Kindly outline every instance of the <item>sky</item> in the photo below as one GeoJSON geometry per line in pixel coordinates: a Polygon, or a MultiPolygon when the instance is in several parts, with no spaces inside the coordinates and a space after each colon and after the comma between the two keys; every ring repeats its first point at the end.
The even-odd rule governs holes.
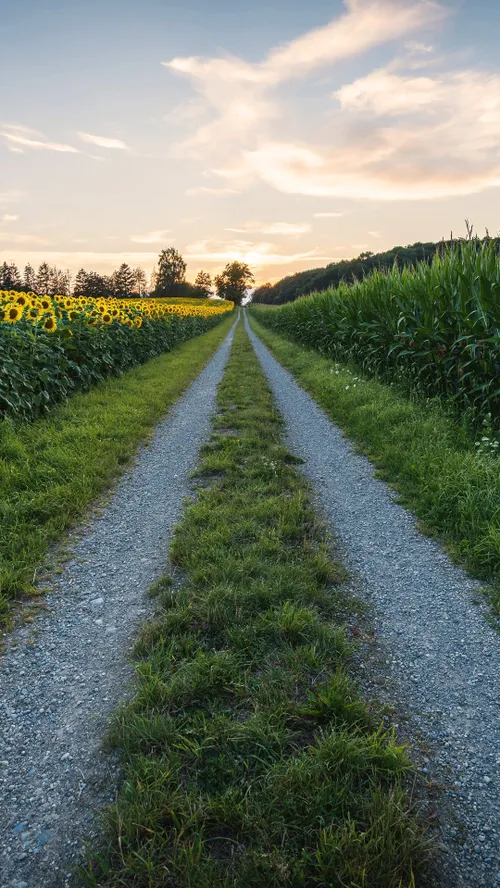
{"type": "Polygon", "coordinates": [[[0,261],[37,265],[44,260],[75,272],[81,267],[108,273],[123,261],[151,272],[161,248],[174,245],[185,256],[191,281],[201,268],[215,274],[234,258],[249,263],[259,283],[368,251],[463,234],[467,217],[479,232],[499,232],[500,138],[500,0],[252,0],[140,0],[0,0],[0,261]]]}

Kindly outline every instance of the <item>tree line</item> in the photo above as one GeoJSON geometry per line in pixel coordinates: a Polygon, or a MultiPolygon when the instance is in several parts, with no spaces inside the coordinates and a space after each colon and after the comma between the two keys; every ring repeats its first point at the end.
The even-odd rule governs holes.
{"type": "Polygon", "coordinates": [[[215,293],[219,298],[228,299],[239,305],[254,282],[254,277],[248,265],[236,261],[229,263],[221,273],[212,279],[208,272],[200,270],[193,284],[186,280],[187,265],[179,251],[171,247],[161,251],[157,265],[148,281],[146,273],[141,267],[132,268],[125,262],[108,276],[95,271],[79,270],[73,279],[69,270],[63,271],[44,262],[39,267],[37,272],[28,262],[22,273],[13,262],[0,264],[0,290],[32,291],[40,295],[68,295],[113,298],[142,298],[150,296],[157,298],[208,298],[215,293]]]}

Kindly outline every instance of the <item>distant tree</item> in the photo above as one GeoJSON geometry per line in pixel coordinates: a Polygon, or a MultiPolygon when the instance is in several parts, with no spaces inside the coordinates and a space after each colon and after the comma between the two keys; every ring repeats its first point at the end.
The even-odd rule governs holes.
{"type": "Polygon", "coordinates": [[[196,276],[194,285],[197,291],[200,298],[208,298],[211,294],[212,283],[210,273],[200,270],[196,276]]]}
{"type": "Polygon", "coordinates": [[[21,277],[18,269],[15,263],[10,263],[4,262],[0,269],[0,289],[7,290],[20,290],[22,287],[21,277]]]}
{"type": "Polygon", "coordinates": [[[110,280],[112,295],[118,298],[127,298],[132,294],[134,282],[134,275],[132,270],[128,264],[122,263],[120,267],[112,273],[110,280]]]}
{"type": "Polygon", "coordinates": [[[34,268],[28,263],[25,267],[24,271],[23,280],[23,286],[26,291],[36,291],[36,274],[34,268]]]}
{"type": "Polygon", "coordinates": [[[85,295],[86,290],[87,272],[82,267],[77,273],[75,277],[73,288],[73,296],[80,296],[85,295]]]}
{"type": "Polygon", "coordinates": [[[110,278],[93,271],[88,272],[84,269],[80,269],[75,277],[73,292],[74,296],[85,296],[94,298],[101,297],[109,297],[112,295],[111,282],[110,278]]]}
{"type": "Polygon", "coordinates": [[[112,285],[110,278],[97,272],[92,271],[87,274],[85,295],[91,297],[109,297],[113,295],[112,285]]]}
{"type": "Polygon", "coordinates": [[[51,271],[49,265],[45,262],[39,266],[36,278],[36,292],[41,296],[49,293],[51,278],[51,271]]]}
{"type": "Polygon", "coordinates": [[[150,294],[154,294],[156,290],[158,277],[156,268],[153,268],[153,269],[150,276],[149,288],[149,292],[150,294]]]}
{"type": "Polygon", "coordinates": [[[142,297],[146,295],[148,291],[148,287],[147,276],[145,272],[140,266],[132,270],[132,293],[138,297],[142,297]]]}
{"type": "Polygon", "coordinates": [[[69,269],[64,270],[66,271],[61,271],[59,281],[60,287],[59,291],[61,295],[70,295],[71,291],[71,273],[69,269]]]}
{"type": "Polygon", "coordinates": [[[223,272],[215,277],[215,283],[217,295],[221,298],[233,301],[236,305],[241,305],[242,300],[245,296],[248,289],[254,281],[254,276],[247,264],[235,261],[227,264],[223,272]]]}
{"type": "Polygon", "coordinates": [[[179,284],[183,284],[185,280],[186,265],[180,253],[175,248],[171,247],[161,251],[156,272],[156,283],[154,295],[158,297],[173,296],[179,284]]]}
{"type": "Polygon", "coordinates": [[[252,299],[253,302],[257,302],[270,303],[273,290],[273,286],[270,282],[266,282],[257,288],[253,294],[252,299]]]}
{"type": "Polygon", "coordinates": [[[0,268],[0,289],[7,290],[20,289],[21,285],[21,278],[17,267],[14,263],[10,264],[5,261],[0,268]]]}

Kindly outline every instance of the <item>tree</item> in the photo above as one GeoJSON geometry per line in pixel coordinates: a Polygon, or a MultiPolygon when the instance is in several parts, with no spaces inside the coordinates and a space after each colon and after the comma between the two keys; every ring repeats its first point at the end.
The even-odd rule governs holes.
{"type": "Polygon", "coordinates": [[[194,285],[197,291],[200,298],[208,298],[211,294],[212,281],[209,273],[202,270],[199,271],[196,277],[194,285]]]}
{"type": "Polygon", "coordinates": [[[134,278],[133,271],[126,263],[122,263],[120,267],[112,273],[110,281],[112,295],[118,298],[126,298],[130,296],[133,290],[134,278]]]}
{"type": "Polygon", "coordinates": [[[75,278],[74,288],[73,292],[75,296],[98,297],[108,297],[112,295],[110,278],[93,271],[88,272],[84,269],[80,269],[75,278]]]}
{"type": "Polygon", "coordinates": [[[223,272],[215,277],[215,284],[218,297],[232,301],[237,305],[241,305],[242,301],[246,294],[247,290],[255,280],[252,272],[247,264],[236,261],[227,264],[223,272]]]}
{"type": "Polygon", "coordinates": [[[74,283],[73,292],[73,296],[81,296],[85,295],[86,290],[87,272],[82,267],[76,274],[74,283]]]}
{"type": "Polygon", "coordinates": [[[25,290],[29,291],[36,291],[36,274],[34,268],[28,263],[25,267],[24,271],[23,280],[23,286],[25,290]]]}
{"type": "Polygon", "coordinates": [[[171,247],[160,252],[158,263],[158,267],[156,271],[156,284],[154,294],[157,297],[162,297],[175,295],[176,286],[185,282],[186,265],[180,253],[175,248],[171,247]]]}
{"type": "Polygon", "coordinates": [[[21,277],[17,267],[14,263],[9,264],[5,261],[0,268],[0,289],[7,290],[21,290],[21,277]]]}
{"type": "Polygon", "coordinates": [[[147,294],[148,290],[147,277],[145,272],[140,266],[132,270],[132,293],[141,298],[147,294]]]}
{"type": "Polygon", "coordinates": [[[36,278],[36,292],[41,296],[49,293],[50,285],[51,271],[48,264],[44,261],[39,267],[36,278]]]}

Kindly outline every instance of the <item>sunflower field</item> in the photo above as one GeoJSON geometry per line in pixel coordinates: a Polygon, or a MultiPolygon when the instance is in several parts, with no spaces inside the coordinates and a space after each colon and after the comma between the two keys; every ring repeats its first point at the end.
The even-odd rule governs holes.
{"type": "Polygon", "coordinates": [[[336,361],[351,363],[367,374],[395,383],[423,398],[440,398],[475,427],[489,424],[500,427],[500,255],[495,241],[471,241],[458,243],[441,254],[436,254],[432,263],[421,262],[414,268],[395,268],[387,273],[376,272],[352,285],[342,284],[333,289],[303,297],[277,308],[255,308],[258,320],[278,333],[319,351],[336,361]]]}
{"type": "Polygon", "coordinates": [[[146,299],[89,299],[84,297],[46,296],[14,291],[0,291],[0,417],[8,416],[25,421],[44,414],[55,403],[112,375],[116,376],[135,365],[169,350],[178,343],[207,331],[217,324],[234,307],[232,302],[213,302],[205,299],[177,301],[146,299]]]}

